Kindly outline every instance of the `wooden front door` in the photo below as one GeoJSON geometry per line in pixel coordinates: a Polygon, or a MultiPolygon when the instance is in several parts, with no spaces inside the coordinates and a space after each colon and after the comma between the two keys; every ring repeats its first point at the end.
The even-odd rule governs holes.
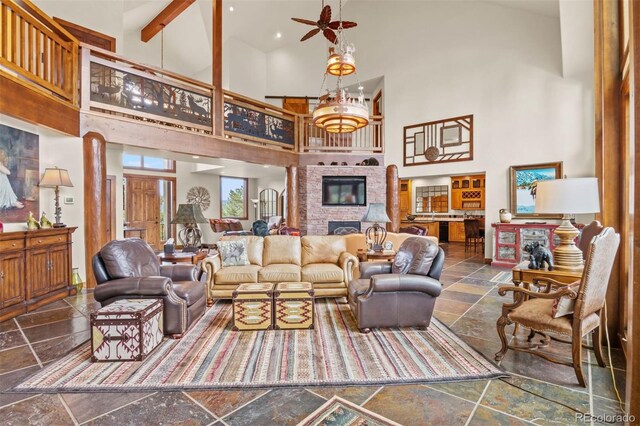
{"type": "Polygon", "coordinates": [[[143,228],[145,239],[153,248],[159,249],[161,245],[160,236],[160,195],[159,191],[160,179],[151,177],[140,177],[132,175],[126,175],[126,221],[129,228],[143,228]]]}

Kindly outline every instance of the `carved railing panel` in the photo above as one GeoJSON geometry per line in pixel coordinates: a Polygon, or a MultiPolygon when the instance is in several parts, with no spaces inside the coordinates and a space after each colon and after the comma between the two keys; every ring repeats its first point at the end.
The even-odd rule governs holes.
{"type": "Polygon", "coordinates": [[[91,107],[110,111],[119,112],[127,115],[138,116],[176,124],[184,124],[205,130],[211,130],[212,114],[212,95],[194,88],[188,88],[176,82],[169,83],[166,79],[156,77],[133,68],[124,68],[98,58],[92,58],[90,69],[90,102],[91,107]]]}
{"type": "Polygon", "coordinates": [[[230,92],[225,92],[224,103],[224,133],[226,137],[234,139],[269,145],[276,145],[286,149],[294,150],[296,146],[296,115],[282,109],[230,92]]]}

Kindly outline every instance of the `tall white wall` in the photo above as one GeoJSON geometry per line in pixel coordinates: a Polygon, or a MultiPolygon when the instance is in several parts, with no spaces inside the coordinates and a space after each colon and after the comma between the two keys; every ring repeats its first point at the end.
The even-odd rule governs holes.
{"type": "MultiPolygon", "coordinates": [[[[384,74],[385,134],[385,164],[397,164],[401,177],[461,174],[481,170],[486,171],[486,223],[498,221],[498,210],[509,206],[508,170],[510,165],[563,161],[567,176],[588,176],[594,174],[592,78],[573,79],[562,76],[560,20],[486,2],[412,2],[406,1],[366,2],[354,0],[347,3],[343,15],[358,22],[358,28],[347,30],[348,38],[355,43],[359,78],[363,81],[384,74]],[[407,167],[403,166],[403,126],[467,114],[474,114],[474,161],[407,167]]],[[[268,57],[268,92],[273,93],[289,91],[308,93],[319,86],[324,65],[324,51],[299,43],[271,53],[268,57]]],[[[491,238],[487,238],[486,256],[491,256],[491,238]]]]}
{"type": "Polygon", "coordinates": [[[263,101],[266,94],[267,80],[267,55],[263,52],[235,38],[230,38],[223,44],[223,87],[234,92],[250,97],[257,100],[263,101]]]}
{"type": "MultiPolygon", "coordinates": [[[[62,210],[62,222],[77,229],[73,234],[72,259],[73,267],[77,267],[82,278],[86,280],[84,230],[84,175],[83,160],[81,155],[70,155],[70,153],[82,153],[82,139],[78,138],[65,136],[42,127],[37,126],[0,114],[0,124],[39,135],[39,152],[40,160],[39,167],[41,176],[46,168],[58,167],[68,170],[73,187],[60,188],[60,203],[62,210]],[[63,200],[65,196],[74,196],[74,204],[64,204],[63,200]]],[[[41,188],[39,192],[40,202],[40,212],[33,211],[33,216],[39,219],[41,211],[46,212],[49,219],[55,222],[54,211],[55,200],[53,188],[41,188]]],[[[26,230],[26,221],[22,223],[4,223],[5,232],[26,230]]]]}

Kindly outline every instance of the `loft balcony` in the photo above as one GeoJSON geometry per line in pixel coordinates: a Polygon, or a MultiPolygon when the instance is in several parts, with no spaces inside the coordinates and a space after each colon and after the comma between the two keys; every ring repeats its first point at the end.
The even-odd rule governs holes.
{"type": "Polygon", "coordinates": [[[350,134],[330,134],[312,125],[310,115],[302,115],[232,92],[224,91],[221,111],[215,111],[216,87],[170,71],[146,65],[87,44],[81,43],[56,22],[27,0],[0,0],[0,88],[4,94],[0,100],[0,111],[34,123],[51,127],[69,134],[79,136],[91,131],[102,132],[108,141],[178,151],[189,148],[204,155],[236,157],[238,144],[252,148],[255,161],[277,159],[276,163],[288,164],[296,154],[380,154],[384,152],[382,116],[373,116],[368,125],[350,134]],[[262,149],[274,151],[265,154],[262,149]]]}

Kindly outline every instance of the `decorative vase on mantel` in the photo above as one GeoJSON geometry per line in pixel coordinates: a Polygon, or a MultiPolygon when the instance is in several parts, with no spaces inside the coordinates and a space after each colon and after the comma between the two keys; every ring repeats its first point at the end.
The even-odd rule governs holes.
{"type": "Polygon", "coordinates": [[[503,223],[510,223],[512,219],[512,213],[511,213],[506,209],[500,209],[499,212],[500,222],[503,223]]]}
{"type": "Polygon", "coordinates": [[[81,293],[84,284],[78,272],[78,268],[72,268],[72,277],[71,281],[72,285],[76,288],[78,294],[81,293]]]}

